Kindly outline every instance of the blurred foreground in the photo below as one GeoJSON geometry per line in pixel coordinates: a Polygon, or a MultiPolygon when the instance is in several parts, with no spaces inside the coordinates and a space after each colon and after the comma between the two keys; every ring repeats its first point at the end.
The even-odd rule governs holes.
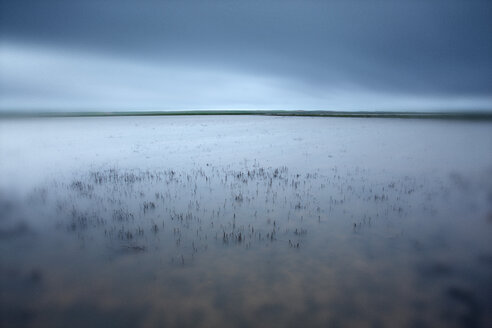
{"type": "Polygon", "coordinates": [[[492,123],[424,120],[268,117],[196,117],[144,117],[17,119],[0,121],[0,322],[2,327],[37,326],[45,327],[224,326],[263,327],[279,326],[424,327],[483,327],[492,326],[492,151],[492,123]]]}

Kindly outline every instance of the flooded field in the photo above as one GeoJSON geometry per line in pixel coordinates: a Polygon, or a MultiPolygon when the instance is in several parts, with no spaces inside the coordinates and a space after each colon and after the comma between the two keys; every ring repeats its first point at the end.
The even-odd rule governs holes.
{"type": "Polygon", "coordinates": [[[492,123],[437,120],[229,116],[145,117],[14,119],[0,121],[0,326],[5,327],[151,327],[160,326],[243,327],[492,327],[492,123]]]}

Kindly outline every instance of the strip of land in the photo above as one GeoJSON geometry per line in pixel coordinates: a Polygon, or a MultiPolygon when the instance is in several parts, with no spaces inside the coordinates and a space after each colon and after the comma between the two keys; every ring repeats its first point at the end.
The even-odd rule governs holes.
{"type": "Polygon", "coordinates": [[[117,116],[168,116],[219,115],[247,115],[270,116],[295,116],[318,117],[338,117],[371,118],[432,119],[467,120],[492,120],[492,111],[473,111],[447,112],[443,111],[425,112],[361,111],[327,111],[317,110],[315,111],[305,110],[223,110],[185,110],[181,111],[72,111],[67,112],[57,111],[0,111],[0,118],[8,118],[75,117],[94,117],[117,116]]]}

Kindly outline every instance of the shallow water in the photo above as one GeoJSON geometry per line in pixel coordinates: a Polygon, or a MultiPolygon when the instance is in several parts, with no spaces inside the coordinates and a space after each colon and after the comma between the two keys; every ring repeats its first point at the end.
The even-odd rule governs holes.
{"type": "Polygon", "coordinates": [[[492,124],[485,122],[450,122],[425,120],[258,117],[115,117],[0,121],[0,318],[2,326],[240,326],[247,327],[296,326],[411,327],[488,327],[492,321],[492,124]]]}

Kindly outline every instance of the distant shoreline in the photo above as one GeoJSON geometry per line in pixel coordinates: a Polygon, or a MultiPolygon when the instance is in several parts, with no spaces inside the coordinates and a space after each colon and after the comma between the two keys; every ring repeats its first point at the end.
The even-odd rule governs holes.
{"type": "Polygon", "coordinates": [[[257,110],[189,110],[187,111],[84,111],[66,112],[46,111],[42,112],[26,111],[10,111],[0,112],[0,119],[11,118],[45,118],[68,117],[104,117],[127,116],[224,116],[235,115],[277,116],[322,117],[368,118],[388,118],[411,119],[432,119],[492,121],[492,111],[487,112],[483,111],[465,112],[402,112],[374,111],[309,111],[257,110]]]}

